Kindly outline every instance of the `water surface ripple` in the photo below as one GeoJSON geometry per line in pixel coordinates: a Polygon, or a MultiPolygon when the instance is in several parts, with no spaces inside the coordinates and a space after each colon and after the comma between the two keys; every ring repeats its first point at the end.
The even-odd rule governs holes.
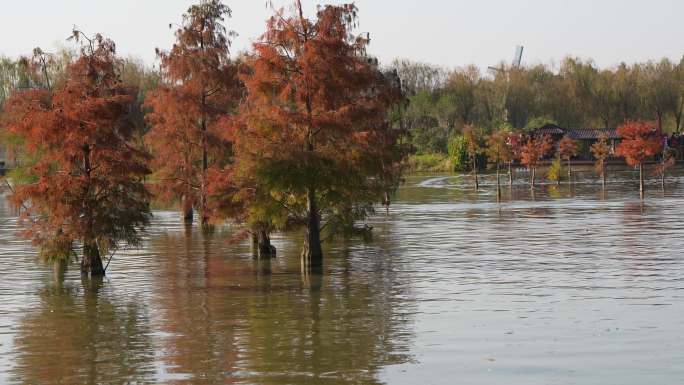
{"type": "Polygon", "coordinates": [[[0,384],[110,384],[133,383],[204,384],[672,384],[684,381],[684,248],[682,176],[671,176],[664,192],[651,180],[646,202],[640,203],[632,172],[614,173],[605,193],[590,175],[576,174],[578,184],[542,184],[533,192],[519,179],[511,190],[505,185],[502,202],[497,204],[493,176],[484,176],[482,189],[474,191],[467,176],[408,177],[389,213],[380,212],[369,221],[374,228],[373,241],[336,239],[326,246],[325,275],[302,277],[299,265],[300,233],[274,235],[279,257],[271,262],[252,260],[247,242],[231,242],[236,229],[226,225],[210,235],[182,225],[176,212],[158,210],[141,249],[118,252],[103,283],[81,279],[75,263],[64,269],[39,262],[30,243],[17,237],[15,213],[0,199],[0,384]]]}

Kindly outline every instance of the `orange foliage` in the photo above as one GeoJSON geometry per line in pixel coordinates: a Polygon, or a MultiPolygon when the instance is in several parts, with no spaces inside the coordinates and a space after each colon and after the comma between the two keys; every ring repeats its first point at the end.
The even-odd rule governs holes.
{"type": "Polygon", "coordinates": [[[509,149],[510,157],[510,161],[520,160],[522,157],[522,153],[524,146],[525,142],[525,138],[523,136],[520,132],[511,132],[513,131],[507,133],[506,138],[506,144],[509,149]]]}
{"type": "Polygon", "coordinates": [[[590,149],[592,154],[596,160],[595,165],[595,170],[600,176],[605,177],[605,171],[606,161],[610,155],[611,149],[607,142],[607,138],[604,133],[597,142],[593,143],[590,149]]]}
{"type": "Polygon", "coordinates": [[[224,135],[223,119],[235,111],[244,89],[237,76],[238,64],[229,58],[230,39],[235,33],[226,30],[221,23],[226,15],[230,16],[230,9],[217,0],[210,0],[191,7],[185,15],[183,25],[175,32],[176,42],[169,52],[159,51],[163,84],[148,94],[145,105],[152,110],[146,117],[151,126],[145,140],[155,155],[154,168],[158,196],[164,201],[181,200],[187,215],[192,216],[192,208],[196,207],[200,212],[202,224],[206,224],[211,216],[207,199],[211,173],[215,174],[230,161],[231,145],[224,135]]]}
{"type": "Polygon", "coordinates": [[[559,143],[559,153],[562,158],[568,160],[577,154],[578,150],[578,145],[576,141],[572,139],[569,135],[565,135],[559,143]]]}
{"type": "Polygon", "coordinates": [[[628,121],[617,128],[617,132],[623,138],[616,150],[616,154],[625,158],[628,164],[632,166],[640,165],[647,159],[660,153],[662,149],[661,139],[653,123],[642,121],[628,121]]]}
{"type": "Polygon", "coordinates": [[[20,223],[25,227],[24,235],[31,238],[45,256],[54,257],[69,255],[74,241],[80,241],[85,248],[81,267],[85,273],[105,274],[99,252],[114,249],[119,242],[135,244],[140,240],[138,231],[149,221],[149,195],[143,184],[143,179],[149,172],[147,166],[149,155],[133,145],[132,139],[135,128],[128,115],[133,103],[136,90],[125,87],[120,80],[114,42],[99,35],[89,39],[76,30],[73,37],[84,43],[80,56],[68,69],[68,78],[65,84],[51,92],[47,90],[31,90],[15,93],[5,106],[10,118],[9,129],[24,139],[27,151],[41,154],[32,171],[36,182],[18,185],[10,199],[21,209],[20,223]]]}
{"type": "Polygon", "coordinates": [[[542,135],[544,136],[533,137],[529,137],[521,149],[521,163],[531,168],[536,168],[542,159],[549,154],[553,147],[553,141],[549,135],[542,135]]]}
{"type": "Polygon", "coordinates": [[[482,137],[479,133],[476,128],[470,125],[463,126],[463,134],[466,145],[466,150],[471,159],[476,157],[483,152],[483,141],[482,137]]]}
{"type": "Polygon", "coordinates": [[[300,2],[296,2],[293,15],[279,9],[267,23],[267,31],[254,46],[254,53],[250,60],[251,67],[242,78],[249,92],[241,112],[244,122],[235,145],[237,167],[241,176],[254,178],[263,194],[279,204],[280,211],[261,210],[265,217],[287,215],[300,223],[307,223],[308,232],[306,249],[312,250],[313,259],[320,259],[319,219],[329,219],[331,224],[348,223],[364,215],[372,202],[378,202],[398,176],[394,174],[405,153],[397,143],[398,133],[387,122],[388,109],[400,100],[398,82],[380,71],[374,60],[366,55],[367,37],[352,36],[351,32],[356,20],[357,8],[351,4],[320,7],[314,19],[304,18],[300,2]]]}
{"type": "Polygon", "coordinates": [[[511,150],[511,146],[508,145],[508,141],[510,132],[502,130],[492,132],[487,138],[486,143],[487,158],[497,166],[501,163],[511,162],[513,154],[511,150]]]}

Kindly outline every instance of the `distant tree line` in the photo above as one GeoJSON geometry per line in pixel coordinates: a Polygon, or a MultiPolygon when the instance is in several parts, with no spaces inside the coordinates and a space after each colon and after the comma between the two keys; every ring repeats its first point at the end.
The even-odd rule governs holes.
{"type": "MultiPolygon", "coordinates": [[[[32,89],[52,89],[63,86],[67,80],[69,66],[77,59],[79,54],[77,50],[63,47],[54,52],[45,52],[38,48],[33,51],[32,55],[20,57],[15,59],[0,55],[0,118],[3,113],[3,106],[10,97],[13,91],[32,89]]],[[[123,83],[128,86],[136,89],[135,101],[136,107],[132,111],[142,134],[147,130],[147,125],[144,120],[144,109],[142,105],[147,92],[157,87],[160,80],[160,74],[158,70],[146,64],[138,58],[129,57],[117,60],[117,70],[123,83]]]]}
{"type": "Polygon", "coordinates": [[[596,128],[615,128],[626,121],[639,120],[653,121],[662,132],[681,132],[683,127],[684,93],[684,57],[677,63],[665,58],[658,62],[627,64],[623,63],[613,68],[601,69],[590,60],[571,58],[564,59],[557,68],[547,65],[537,65],[518,68],[503,65],[486,73],[474,66],[451,69],[405,60],[395,60],[391,65],[398,73],[410,102],[402,115],[402,122],[409,131],[418,154],[447,153],[449,138],[454,135],[462,135],[464,126],[473,126],[484,134],[506,127],[528,131],[550,122],[569,128],[589,127],[596,128]]]}

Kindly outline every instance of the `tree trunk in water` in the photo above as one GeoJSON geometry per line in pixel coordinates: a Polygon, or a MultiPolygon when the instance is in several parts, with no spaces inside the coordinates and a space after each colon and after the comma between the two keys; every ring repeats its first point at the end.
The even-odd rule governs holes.
{"type": "Polygon", "coordinates": [[[189,197],[184,197],[183,200],[183,219],[186,224],[192,224],[194,215],[194,213],[191,199],[187,198],[189,197]]]}
{"type": "Polygon", "coordinates": [[[307,232],[303,251],[302,252],[302,261],[304,266],[308,269],[320,269],[322,266],[323,255],[322,251],[320,235],[320,226],[317,207],[315,190],[313,188],[309,188],[307,194],[307,205],[308,211],[307,228],[307,232]]]}
{"type": "Polygon", "coordinates": [[[532,167],[530,169],[530,185],[532,189],[535,187],[535,174],[536,168],[532,167]]]}
{"type": "Polygon", "coordinates": [[[512,188],[513,184],[512,166],[511,162],[509,162],[508,165],[508,171],[509,183],[509,187],[512,188]]]}
{"type": "Polygon", "coordinates": [[[664,165],[662,170],[661,177],[661,187],[664,192],[665,190],[665,183],[666,171],[664,165]]]}
{"type": "Polygon", "coordinates": [[[640,193],[640,197],[643,201],[644,197],[644,182],[643,167],[643,163],[640,163],[639,166],[639,176],[640,187],[639,189],[640,193]]]}
{"type": "Polygon", "coordinates": [[[501,199],[501,191],[500,178],[499,165],[497,162],[496,169],[496,174],[497,192],[497,201],[500,201],[501,199]]]}
{"type": "Polygon", "coordinates": [[[681,133],[681,127],[682,119],[684,111],[684,97],[682,97],[682,98],[679,109],[675,114],[675,122],[676,126],[675,129],[677,133],[681,133]]]}
{"type": "Polygon", "coordinates": [[[387,214],[389,211],[390,206],[391,202],[390,195],[387,191],[386,193],[385,191],[383,201],[383,205],[385,206],[387,214]]]}
{"type": "Polygon", "coordinates": [[[205,228],[208,224],[209,220],[208,215],[207,196],[207,181],[208,159],[208,155],[206,147],[206,139],[204,139],[203,158],[203,165],[201,186],[200,197],[200,215],[201,225],[205,228]]]}
{"type": "MultiPolygon", "coordinates": [[[[207,124],[206,109],[206,95],[203,91],[201,103],[202,107],[201,130],[202,161],[201,183],[200,190],[200,204],[199,208],[200,222],[202,227],[207,227],[209,220],[208,216],[207,193],[208,154],[207,124]]],[[[204,49],[203,42],[202,40],[202,49],[204,49]]]]}
{"type": "Polygon", "coordinates": [[[572,183],[572,170],[571,161],[569,157],[568,160],[568,182],[571,183],[572,183]]]}
{"type": "MultiPolygon", "coordinates": [[[[208,140],[207,136],[208,130],[207,124],[208,120],[208,110],[207,99],[209,92],[203,83],[201,98],[201,114],[202,114],[200,123],[201,133],[202,159],[202,163],[201,184],[199,213],[200,217],[200,223],[203,228],[208,227],[209,218],[208,217],[207,192],[208,155],[208,140]]],[[[205,51],[204,35],[200,39],[200,47],[203,52],[205,51]]]]}
{"type": "Polygon", "coordinates": [[[251,248],[252,254],[254,258],[258,258],[259,254],[259,243],[258,234],[255,232],[251,232],[251,248]]]}
{"type": "Polygon", "coordinates": [[[104,276],[105,272],[97,243],[94,239],[85,239],[83,246],[83,255],[81,261],[81,274],[89,274],[92,276],[104,276]]]}
{"type": "MultiPolygon", "coordinates": [[[[92,216],[87,208],[87,206],[84,202],[83,209],[84,211],[82,215],[88,217],[88,227],[87,231],[89,231],[83,240],[83,255],[81,261],[81,271],[82,275],[100,276],[104,276],[105,273],[100,255],[99,250],[94,234],[91,232],[94,224],[92,216]]],[[[92,171],[90,159],[91,149],[89,145],[85,145],[83,148],[83,162],[87,184],[87,192],[88,194],[92,193],[91,180],[91,173],[92,171]]]]}
{"type": "Polygon", "coordinates": [[[59,259],[53,262],[53,278],[56,284],[61,288],[65,278],[65,274],[67,269],[67,261],[63,259],[59,259]]]}
{"type": "Polygon", "coordinates": [[[266,230],[258,230],[256,238],[257,238],[257,257],[260,259],[268,259],[276,257],[276,251],[275,247],[271,245],[270,240],[270,236],[266,230]]]}
{"type": "Polygon", "coordinates": [[[606,169],[605,165],[602,165],[602,187],[605,191],[606,185],[606,169]]]}
{"type": "Polygon", "coordinates": [[[478,173],[476,159],[474,156],[473,161],[473,169],[475,180],[475,185],[476,189],[479,189],[479,187],[478,173]]]}
{"type": "Polygon", "coordinates": [[[602,200],[605,200],[606,190],[606,167],[602,160],[601,166],[601,170],[602,188],[602,200]]]}

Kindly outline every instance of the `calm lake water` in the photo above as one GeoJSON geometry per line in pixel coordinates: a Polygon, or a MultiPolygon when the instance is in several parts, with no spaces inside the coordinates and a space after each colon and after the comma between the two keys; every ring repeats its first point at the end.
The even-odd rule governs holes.
{"type": "Polygon", "coordinates": [[[61,271],[38,261],[31,245],[15,236],[15,220],[4,199],[0,199],[0,384],[107,384],[140,383],[196,384],[646,384],[682,384],[684,375],[684,177],[670,178],[666,193],[653,184],[643,205],[638,199],[638,186],[623,173],[613,176],[607,192],[578,174],[581,183],[570,186],[541,185],[533,193],[524,185],[504,190],[502,203],[497,205],[492,176],[485,177],[483,189],[476,193],[465,176],[408,177],[388,215],[382,212],[369,221],[375,228],[372,242],[338,239],[327,245],[324,276],[302,277],[299,264],[300,234],[277,234],[273,240],[280,256],[271,262],[254,262],[247,243],[231,243],[235,229],[224,227],[207,237],[195,228],[186,229],[175,212],[157,211],[142,248],[117,253],[104,282],[82,281],[76,264],[61,271]]]}

